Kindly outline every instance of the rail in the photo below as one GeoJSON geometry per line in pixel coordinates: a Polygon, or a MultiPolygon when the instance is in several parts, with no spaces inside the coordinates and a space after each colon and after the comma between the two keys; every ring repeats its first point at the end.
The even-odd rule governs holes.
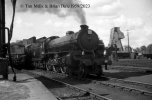
{"type": "Polygon", "coordinates": [[[51,78],[47,75],[45,75],[39,72],[36,72],[28,71],[28,73],[37,75],[49,78],[50,80],[63,84],[68,87],[74,90],[78,90],[77,91],[85,93],[90,95],[90,96],[100,100],[112,100],[112,99],[102,96],[99,95],[95,93],[82,89],[81,89],[77,87],[64,82],[54,79],[51,78]]]}

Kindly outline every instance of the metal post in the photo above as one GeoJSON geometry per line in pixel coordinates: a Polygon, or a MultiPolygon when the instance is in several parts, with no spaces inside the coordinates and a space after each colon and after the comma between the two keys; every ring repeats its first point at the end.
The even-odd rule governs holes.
{"type": "Polygon", "coordinates": [[[1,45],[6,43],[5,40],[5,28],[8,32],[8,49],[9,59],[12,70],[14,74],[13,80],[16,81],[16,74],[14,70],[12,65],[12,61],[10,51],[10,30],[6,27],[5,26],[5,0],[0,0],[0,47],[1,45]]]}
{"type": "MultiPolygon", "coordinates": [[[[3,27],[5,28],[5,0],[0,0],[0,27],[3,27]]],[[[5,29],[2,29],[0,28],[0,46],[5,43],[5,29]]]]}
{"type": "Polygon", "coordinates": [[[5,30],[6,29],[8,33],[8,51],[9,59],[12,70],[14,74],[13,81],[16,81],[16,73],[13,67],[11,55],[10,48],[10,43],[9,36],[10,38],[9,34],[10,30],[9,32],[9,28],[5,27],[6,28],[1,27],[0,28],[5,30]]]}

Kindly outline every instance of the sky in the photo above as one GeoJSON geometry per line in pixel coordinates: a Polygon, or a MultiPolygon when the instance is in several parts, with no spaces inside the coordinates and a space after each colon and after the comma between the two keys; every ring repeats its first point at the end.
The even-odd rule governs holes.
{"type": "MultiPolygon", "coordinates": [[[[124,33],[125,37],[125,38],[120,41],[122,41],[122,45],[124,46],[128,44],[128,39],[127,34],[129,34],[129,40],[130,46],[134,48],[143,46],[143,45],[147,46],[152,43],[152,0],[80,0],[44,0],[17,0],[15,20],[14,23],[14,27],[13,36],[11,41],[14,42],[17,40],[20,40],[29,38],[33,36],[36,36],[37,38],[44,37],[42,36],[48,37],[56,35],[61,37],[65,35],[67,31],[72,31],[76,32],[80,30],[80,25],[82,24],[86,24],[90,27],[89,28],[93,30],[98,34],[99,38],[103,40],[104,44],[107,46],[109,42],[110,36],[110,32],[111,28],[116,27],[120,27],[120,30],[124,33]],[[52,5],[53,4],[59,5],[61,4],[65,4],[69,5],[74,4],[82,4],[86,6],[82,8],[79,7],[75,8],[69,7],[71,8],[52,8],[48,5],[52,5]],[[41,6],[40,8],[36,8],[35,9],[34,4],[40,4],[41,6]]],[[[10,24],[12,16],[12,7],[10,1],[12,0],[5,0],[6,2],[6,26],[10,27],[10,24]]]]}

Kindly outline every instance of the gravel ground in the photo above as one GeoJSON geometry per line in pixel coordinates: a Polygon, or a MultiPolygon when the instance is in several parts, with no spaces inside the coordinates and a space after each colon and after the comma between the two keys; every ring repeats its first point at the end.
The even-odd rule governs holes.
{"type": "Polygon", "coordinates": [[[108,97],[106,98],[111,98],[113,100],[152,100],[152,97],[145,96],[134,93],[130,93],[122,90],[120,88],[120,90],[108,87],[106,87],[100,84],[94,85],[96,84],[80,84],[82,85],[78,84],[80,85],[75,85],[78,86],[80,88],[88,89],[88,91],[93,91],[91,92],[99,93],[99,95],[104,96],[108,97]]]}
{"type": "Polygon", "coordinates": [[[121,66],[127,66],[140,67],[147,67],[152,68],[152,60],[144,59],[119,59],[118,61],[114,61],[112,65],[121,66]]]}
{"type": "Polygon", "coordinates": [[[127,69],[125,65],[123,69],[123,66],[119,67],[121,68],[110,66],[108,66],[108,70],[103,69],[105,70],[103,70],[105,76],[113,77],[114,78],[127,79],[131,78],[132,80],[131,76],[132,77],[136,80],[136,77],[140,82],[140,80],[142,80],[146,79],[146,80],[150,79],[150,77],[152,74],[152,72],[149,72],[141,70],[131,69],[130,71],[130,67],[128,68],[127,69]],[[144,76],[144,78],[141,77],[144,76]],[[140,79],[137,78],[142,78],[140,79]]]}
{"type": "Polygon", "coordinates": [[[152,84],[152,74],[148,75],[145,75],[136,77],[132,77],[126,78],[127,80],[141,82],[151,84],[152,84]]]}

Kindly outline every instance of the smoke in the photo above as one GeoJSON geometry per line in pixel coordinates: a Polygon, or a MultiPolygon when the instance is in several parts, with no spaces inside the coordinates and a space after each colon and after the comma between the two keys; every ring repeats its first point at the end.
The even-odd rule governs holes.
{"type": "Polygon", "coordinates": [[[72,16],[77,19],[78,22],[82,24],[86,24],[86,22],[85,13],[83,9],[79,7],[74,8],[72,7],[66,8],[68,7],[64,8],[63,6],[61,8],[61,5],[65,5],[70,6],[68,5],[78,4],[82,3],[78,0],[17,0],[16,11],[19,12],[23,12],[30,11],[34,13],[43,13],[48,12],[48,13],[57,15],[59,17],[63,17],[72,16]],[[34,5],[42,5],[38,7],[34,7],[34,5]],[[60,7],[54,6],[56,5],[60,5],[60,7]],[[51,5],[53,6],[55,7],[51,7],[51,5]]]}

